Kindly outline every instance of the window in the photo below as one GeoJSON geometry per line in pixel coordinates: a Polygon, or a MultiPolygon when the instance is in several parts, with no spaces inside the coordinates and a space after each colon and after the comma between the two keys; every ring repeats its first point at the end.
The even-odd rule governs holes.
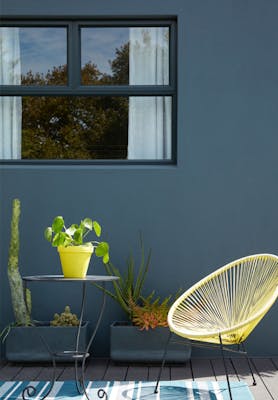
{"type": "Polygon", "coordinates": [[[70,160],[93,162],[97,160],[120,160],[126,162],[173,162],[175,158],[174,132],[176,95],[175,70],[175,22],[166,20],[142,21],[57,21],[19,23],[5,22],[0,28],[0,83],[1,87],[0,108],[0,160],[29,160],[36,161],[51,160],[55,162],[70,160]]]}

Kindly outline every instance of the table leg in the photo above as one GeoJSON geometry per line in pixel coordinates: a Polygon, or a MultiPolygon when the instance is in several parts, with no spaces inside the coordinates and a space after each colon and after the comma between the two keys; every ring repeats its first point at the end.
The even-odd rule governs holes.
{"type": "MultiPolygon", "coordinates": [[[[89,350],[95,337],[99,327],[104,311],[106,302],[105,283],[103,283],[103,292],[102,303],[98,318],[95,327],[85,351],[85,354],[89,353],[89,350]]],[[[85,395],[87,399],[87,400],[91,400],[90,399],[87,393],[85,385],[85,368],[86,356],[84,356],[82,361],[81,372],[81,384],[85,395]]],[[[97,394],[99,398],[104,399],[108,399],[108,396],[104,389],[99,389],[97,394]]]]}
{"type": "MultiPolygon", "coordinates": [[[[23,400],[27,400],[31,397],[34,397],[37,393],[37,388],[31,385],[27,385],[22,392],[22,398],[23,400]]],[[[52,358],[53,372],[53,374],[49,389],[47,391],[40,399],[41,400],[45,399],[50,393],[51,392],[53,387],[56,380],[56,364],[55,359],[51,353],[52,358]]]]}
{"type": "MultiPolygon", "coordinates": [[[[82,293],[81,310],[79,320],[79,324],[77,333],[76,340],[75,352],[78,354],[79,349],[79,345],[80,333],[83,320],[86,292],[86,284],[84,281],[82,284],[82,293]]],[[[79,378],[78,369],[78,359],[75,359],[75,382],[77,390],[80,394],[84,394],[84,385],[82,385],[82,377],[79,378]]],[[[82,360],[87,358],[86,357],[87,351],[86,351],[82,359],[82,360]]]]}
{"type": "MultiPolygon", "coordinates": [[[[41,400],[45,399],[48,396],[52,389],[56,380],[56,363],[55,358],[51,350],[42,336],[40,334],[40,338],[47,349],[52,359],[53,373],[53,374],[49,389],[47,391],[41,398],[41,400]]],[[[36,395],[37,391],[36,387],[32,386],[33,385],[28,385],[23,389],[22,394],[22,399],[25,400],[29,400],[27,399],[36,395]]],[[[28,308],[27,299],[26,297],[27,283],[24,279],[23,281],[23,291],[24,299],[26,307],[26,309],[30,314],[30,310],[28,308]]]]}

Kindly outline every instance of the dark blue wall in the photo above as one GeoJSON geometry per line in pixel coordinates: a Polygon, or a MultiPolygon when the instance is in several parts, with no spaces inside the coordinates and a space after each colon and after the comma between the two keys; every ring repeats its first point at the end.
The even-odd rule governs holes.
{"type": "MultiPolygon", "coordinates": [[[[122,16],[149,15],[177,16],[178,20],[178,150],[176,166],[9,166],[1,165],[0,175],[1,203],[1,326],[12,320],[6,271],[12,198],[19,197],[22,203],[21,236],[21,274],[60,274],[58,255],[43,238],[43,231],[55,215],[61,214],[71,223],[89,215],[100,221],[104,229],[104,235],[111,245],[112,258],[116,265],[123,266],[130,247],[138,253],[138,230],[143,232],[146,246],[153,248],[152,266],[147,281],[147,290],[155,289],[161,295],[172,293],[182,285],[186,288],[221,265],[248,254],[264,252],[278,253],[278,178],[277,155],[278,141],[277,84],[278,2],[274,0],[263,1],[217,0],[208,2],[192,0],[143,0],[60,1],[2,0],[2,13],[8,16],[27,15],[118,15],[122,16]]],[[[58,309],[69,303],[77,309],[79,297],[78,288],[74,285],[67,289],[57,286],[32,285],[34,318],[47,319],[58,309]]],[[[248,346],[253,355],[277,355],[278,307],[274,306],[250,337],[248,346]]],[[[107,355],[109,343],[109,323],[124,316],[118,306],[109,301],[102,326],[97,337],[97,355],[107,355]]],[[[93,321],[100,301],[99,293],[91,287],[88,297],[86,316],[93,321]]],[[[89,273],[104,273],[100,262],[94,261],[89,273]]]]}

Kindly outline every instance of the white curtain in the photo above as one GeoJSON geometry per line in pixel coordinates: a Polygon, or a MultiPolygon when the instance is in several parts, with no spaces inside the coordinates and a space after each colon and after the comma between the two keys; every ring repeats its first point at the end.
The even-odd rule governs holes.
{"type": "MultiPolygon", "coordinates": [[[[128,155],[128,159],[171,159],[171,97],[145,97],[130,97],[129,102],[128,155]]],[[[129,69],[129,81],[130,85],[169,85],[169,47],[168,28],[158,27],[130,28],[129,69]]]]}
{"type": "MultiPolygon", "coordinates": [[[[2,96],[0,99],[0,159],[21,159],[21,124],[22,116],[21,97],[10,97],[2,96]]],[[[5,85],[21,85],[21,80],[20,46],[19,39],[19,28],[5,28],[1,27],[0,32],[0,84],[5,85]]]]}

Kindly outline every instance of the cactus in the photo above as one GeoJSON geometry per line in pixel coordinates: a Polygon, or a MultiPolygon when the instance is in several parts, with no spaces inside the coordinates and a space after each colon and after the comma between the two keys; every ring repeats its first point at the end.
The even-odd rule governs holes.
{"type": "Polygon", "coordinates": [[[71,310],[69,306],[66,306],[64,312],[63,311],[60,315],[57,313],[55,313],[53,319],[50,323],[51,326],[77,326],[79,325],[79,321],[76,315],[71,313],[71,310]]]}
{"type": "Polygon", "coordinates": [[[12,212],[11,227],[11,235],[9,252],[8,267],[8,276],[10,287],[12,303],[15,320],[15,325],[25,325],[23,326],[31,325],[31,293],[27,288],[26,292],[26,296],[24,296],[24,292],[22,279],[20,273],[18,264],[19,252],[19,230],[20,208],[20,202],[18,199],[14,199],[13,202],[12,212]],[[26,303],[24,298],[24,297],[26,297],[26,303]]]}

